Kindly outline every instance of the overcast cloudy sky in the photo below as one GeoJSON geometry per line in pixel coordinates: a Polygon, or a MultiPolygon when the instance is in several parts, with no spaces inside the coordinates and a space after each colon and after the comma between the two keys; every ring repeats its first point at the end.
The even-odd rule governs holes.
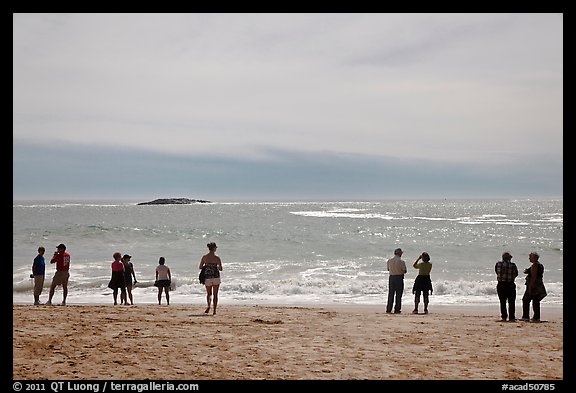
{"type": "Polygon", "coordinates": [[[284,14],[13,14],[13,199],[102,199],[184,197],[218,200],[255,199],[366,199],[443,197],[557,197],[562,195],[563,129],[563,14],[284,14]]]}

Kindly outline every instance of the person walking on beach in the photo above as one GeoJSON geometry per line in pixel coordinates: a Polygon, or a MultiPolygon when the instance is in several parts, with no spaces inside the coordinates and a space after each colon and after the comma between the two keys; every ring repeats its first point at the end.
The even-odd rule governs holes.
{"type": "Polygon", "coordinates": [[[70,276],[69,272],[71,256],[66,250],[66,246],[63,244],[59,244],[50,262],[51,264],[56,262],[56,271],[53,277],[49,292],[49,297],[46,304],[51,306],[56,286],[62,285],[63,293],[63,298],[62,305],[66,305],[68,290],[67,286],[70,276]]]}
{"type": "Polygon", "coordinates": [[[34,305],[40,305],[40,296],[42,292],[45,279],[45,260],[44,256],[45,252],[45,248],[42,246],[40,246],[37,251],[38,251],[38,255],[34,258],[32,266],[32,273],[31,278],[35,279],[34,280],[34,287],[33,291],[34,301],[34,305]]]}
{"type": "Polygon", "coordinates": [[[170,298],[169,295],[169,291],[171,283],[171,272],[168,266],[165,265],[165,258],[160,256],[159,260],[159,264],[156,269],[156,280],[154,286],[158,287],[158,304],[161,305],[161,299],[163,288],[165,293],[167,306],[169,302],[170,298]]]}
{"type": "Polygon", "coordinates": [[[401,301],[404,289],[404,276],[407,272],[405,261],[401,259],[403,252],[401,248],[397,248],[394,252],[394,256],[387,261],[387,269],[389,272],[389,288],[388,299],[386,309],[386,313],[391,313],[394,305],[394,313],[401,313],[401,301]]]}
{"type": "MultiPolygon", "coordinates": [[[[122,262],[124,266],[124,280],[125,282],[127,295],[131,305],[133,305],[133,298],[132,291],[133,285],[137,283],[133,264],[131,261],[131,255],[125,254],[122,258],[122,262]]],[[[127,304],[127,299],[125,299],[125,303],[127,304]]]]}
{"type": "Polygon", "coordinates": [[[205,282],[207,306],[205,313],[209,312],[211,306],[212,298],[213,296],[213,315],[215,315],[218,302],[218,292],[221,281],[220,276],[220,271],[222,271],[222,265],[221,258],[215,254],[217,248],[216,243],[212,242],[207,244],[209,252],[202,257],[199,265],[199,269],[205,269],[205,282]]]}
{"type": "Polygon", "coordinates": [[[512,321],[516,321],[515,314],[516,286],[514,281],[518,274],[517,266],[512,261],[511,263],[512,255],[508,252],[504,252],[502,255],[502,261],[498,261],[495,266],[495,270],[497,277],[497,293],[499,298],[500,304],[501,318],[503,322],[507,320],[512,321]],[[508,311],[507,308],[507,303],[508,305],[508,311]]]}
{"type": "Polygon", "coordinates": [[[423,252],[413,264],[413,267],[419,270],[418,276],[415,279],[412,292],[415,296],[414,303],[415,301],[415,307],[412,313],[414,314],[418,314],[418,309],[420,301],[420,295],[423,294],[424,308],[424,314],[428,314],[429,295],[433,290],[430,275],[432,267],[432,263],[430,263],[430,257],[427,252],[423,252]],[[423,261],[419,263],[420,259],[423,261]]]}
{"type": "Polygon", "coordinates": [[[539,261],[539,255],[536,251],[529,254],[529,259],[532,264],[529,268],[525,269],[523,273],[527,274],[526,279],[526,289],[522,299],[523,307],[523,312],[521,320],[526,321],[531,320],[529,319],[530,309],[530,302],[532,302],[533,314],[532,321],[536,322],[540,322],[540,303],[543,298],[547,296],[546,288],[543,282],[544,266],[539,261]]]}
{"type": "Polygon", "coordinates": [[[121,260],[123,255],[119,252],[115,252],[113,255],[114,260],[111,265],[111,278],[109,282],[108,287],[113,290],[113,295],[114,305],[117,305],[118,288],[121,292],[120,298],[121,300],[121,304],[126,304],[126,287],[124,273],[124,265],[121,260]]]}

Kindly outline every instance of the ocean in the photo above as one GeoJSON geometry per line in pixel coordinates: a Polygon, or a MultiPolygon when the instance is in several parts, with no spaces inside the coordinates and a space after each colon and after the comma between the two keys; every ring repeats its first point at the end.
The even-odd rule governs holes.
{"type": "MultiPolygon", "coordinates": [[[[182,205],[137,205],[138,201],[13,201],[13,303],[33,303],[31,266],[39,245],[46,248],[46,279],[41,301],[45,303],[55,267],[49,261],[57,245],[64,242],[71,257],[68,304],[112,304],[111,290],[107,286],[111,273],[112,253],[131,254],[138,282],[133,291],[135,304],[156,303],[157,288],[153,286],[155,270],[159,257],[164,256],[173,276],[172,303],[205,305],[205,289],[198,281],[198,265],[208,242],[216,242],[223,266],[218,304],[280,304],[293,305],[354,304],[385,304],[388,290],[387,259],[393,256],[393,250],[400,246],[408,269],[403,300],[406,305],[413,305],[412,286],[418,271],[411,266],[421,252],[429,252],[433,266],[431,276],[434,290],[429,305],[497,305],[495,265],[504,251],[509,251],[518,267],[517,304],[524,292],[524,269],[530,266],[528,253],[537,251],[545,268],[544,280],[548,293],[542,304],[563,306],[563,199],[440,200],[222,202],[182,205]]],[[[58,304],[62,298],[62,289],[58,287],[53,301],[58,304]]]]}

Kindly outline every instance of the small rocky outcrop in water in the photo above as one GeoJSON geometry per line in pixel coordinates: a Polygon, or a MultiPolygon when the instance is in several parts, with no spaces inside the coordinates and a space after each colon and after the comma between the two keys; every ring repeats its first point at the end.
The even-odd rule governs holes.
{"type": "Polygon", "coordinates": [[[211,203],[210,201],[204,200],[193,199],[183,198],[166,198],[162,199],[157,199],[152,201],[139,203],[136,205],[155,205],[176,204],[181,204],[204,203],[211,203]]]}

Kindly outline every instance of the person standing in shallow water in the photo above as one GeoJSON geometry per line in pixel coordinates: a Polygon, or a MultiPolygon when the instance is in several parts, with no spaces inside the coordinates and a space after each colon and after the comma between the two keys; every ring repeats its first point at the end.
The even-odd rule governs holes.
{"type": "Polygon", "coordinates": [[[212,242],[207,245],[209,253],[203,256],[199,265],[199,269],[205,269],[205,283],[204,283],[206,290],[207,307],[205,313],[209,312],[211,306],[212,298],[213,296],[213,315],[215,315],[218,302],[218,292],[221,281],[220,276],[220,271],[222,271],[222,263],[220,257],[215,254],[217,248],[216,243],[212,242]]]}
{"type": "Polygon", "coordinates": [[[433,290],[430,275],[432,267],[432,263],[430,263],[430,257],[427,252],[423,252],[414,263],[412,266],[420,271],[414,282],[412,293],[415,295],[415,307],[412,314],[418,314],[418,309],[420,301],[420,295],[423,294],[424,308],[424,314],[428,314],[429,292],[431,294],[433,290]],[[420,259],[423,261],[419,263],[420,259]]]}

